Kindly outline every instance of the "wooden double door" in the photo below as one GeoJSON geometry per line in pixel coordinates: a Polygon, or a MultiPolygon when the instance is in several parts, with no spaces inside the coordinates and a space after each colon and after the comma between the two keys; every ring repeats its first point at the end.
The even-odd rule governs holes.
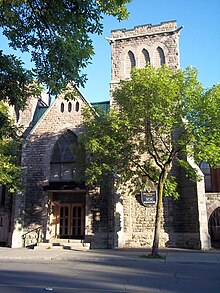
{"type": "Polygon", "coordinates": [[[85,205],[83,204],[76,204],[71,203],[69,204],[61,204],[60,207],[59,234],[60,238],[76,239],[80,239],[84,238],[85,230],[85,205]]]}

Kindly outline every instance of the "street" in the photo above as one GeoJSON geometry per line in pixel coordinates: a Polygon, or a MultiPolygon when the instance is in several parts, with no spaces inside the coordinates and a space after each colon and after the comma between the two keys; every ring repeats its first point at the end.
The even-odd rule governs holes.
{"type": "Polygon", "coordinates": [[[170,263],[159,260],[149,260],[138,257],[133,258],[122,255],[115,256],[111,254],[87,253],[78,253],[75,259],[33,260],[18,260],[10,259],[6,260],[2,259],[0,269],[0,293],[30,293],[49,292],[80,292],[84,293],[91,292],[115,293],[130,292],[136,293],[140,292],[159,293],[220,293],[220,263],[170,263]]]}

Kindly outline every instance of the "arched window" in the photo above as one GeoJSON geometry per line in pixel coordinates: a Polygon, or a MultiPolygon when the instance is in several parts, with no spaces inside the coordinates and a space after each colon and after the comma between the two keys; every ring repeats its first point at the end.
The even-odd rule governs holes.
{"type": "Polygon", "coordinates": [[[209,229],[209,233],[211,238],[212,246],[218,248],[220,247],[220,207],[217,207],[212,213],[209,219],[209,224],[208,222],[209,229]]]}
{"type": "Polygon", "coordinates": [[[135,57],[132,51],[128,51],[127,55],[125,59],[125,73],[126,77],[129,77],[131,69],[135,67],[136,65],[135,57]]]}
{"type": "Polygon", "coordinates": [[[211,192],[212,190],[211,175],[211,170],[209,164],[205,162],[203,162],[200,164],[200,168],[204,175],[205,185],[205,191],[207,192],[211,192]]]}
{"type": "Polygon", "coordinates": [[[64,103],[62,102],[60,108],[60,110],[63,114],[64,110],[64,103]]]}
{"type": "Polygon", "coordinates": [[[69,130],[63,134],[57,141],[54,146],[50,161],[50,181],[73,181],[76,176],[76,171],[74,167],[75,158],[74,153],[73,147],[74,145],[77,141],[77,137],[74,133],[69,130]]]}
{"type": "Polygon", "coordinates": [[[68,112],[71,112],[72,110],[72,103],[70,101],[68,104],[68,112]]]}
{"type": "Polygon", "coordinates": [[[154,54],[154,65],[155,67],[159,67],[163,65],[164,63],[165,65],[165,57],[163,49],[161,47],[157,47],[157,48],[154,54]]]}
{"type": "Polygon", "coordinates": [[[140,56],[140,68],[142,68],[146,66],[146,64],[150,64],[150,57],[148,51],[145,49],[143,49],[140,56]]]}
{"type": "Polygon", "coordinates": [[[78,112],[79,110],[79,102],[77,100],[75,107],[75,111],[78,112]]]}

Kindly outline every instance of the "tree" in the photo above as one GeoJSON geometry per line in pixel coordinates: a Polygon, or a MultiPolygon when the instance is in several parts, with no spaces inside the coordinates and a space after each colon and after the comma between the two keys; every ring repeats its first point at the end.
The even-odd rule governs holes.
{"type": "Polygon", "coordinates": [[[15,190],[15,186],[19,183],[20,170],[17,166],[18,160],[16,159],[18,147],[18,137],[13,125],[13,121],[9,116],[7,108],[3,102],[7,102],[7,104],[14,107],[16,112],[23,108],[28,98],[34,95],[39,95],[41,90],[39,84],[46,87],[50,95],[56,95],[69,84],[83,85],[86,79],[85,75],[80,72],[90,61],[93,54],[94,54],[91,37],[92,34],[101,34],[103,29],[101,21],[104,14],[116,16],[120,20],[126,18],[128,14],[125,4],[130,2],[130,0],[118,0],[114,1],[96,0],[71,1],[67,0],[18,0],[0,0],[0,26],[4,35],[8,38],[10,46],[15,50],[19,49],[23,52],[29,52],[34,66],[32,71],[23,69],[23,62],[13,55],[5,55],[0,49],[0,160],[0,184],[7,184],[11,190],[15,190]]]}
{"type": "Polygon", "coordinates": [[[0,50],[0,184],[7,185],[10,191],[15,191],[16,187],[20,186],[21,181],[19,164],[19,137],[15,126],[15,122],[9,115],[9,110],[8,106],[14,106],[15,111],[17,112],[24,107],[28,97],[39,94],[40,93],[40,89],[36,83],[34,83],[32,73],[29,71],[24,69],[21,60],[12,55],[6,55],[0,50]]]}
{"type": "Polygon", "coordinates": [[[210,89],[204,90],[197,78],[197,71],[192,68],[174,71],[165,66],[156,69],[150,66],[145,68],[132,70],[130,79],[120,82],[118,89],[113,94],[117,107],[106,114],[102,113],[96,116],[86,113],[85,130],[80,139],[85,151],[89,155],[86,162],[85,175],[89,184],[101,179],[103,175],[117,173],[121,175],[121,183],[129,179],[138,177],[143,185],[148,181],[152,182],[157,188],[157,201],[154,238],[151,254],[155,257],[158,253],[163,196],[167,194],[177,196],[175,178],[170,173],[175,161],[185,168],[190,176],[198,179],[196,172],[182,157],[193,156],[196,162],[207,161],[211,166],[220,167],[220,143],[219,139],[220,131],[218,126],[220,122],[220,110],[218,106],[220,98],[220,85],[216,85],[210,89]]]}
{"type": "Polygon", "coordinates": [[[40,94],[40,89],[36,82],[34,84],[33,76],[30,70],[23,69],[23,62],[14,55],[5,55],[1,49],[0,51],[0,101],[4,101],[8,103],[8,105],[14,106],[17,110],[22,109],[25,105],[27,98],[33,95],[40,94]]]}
{"type": "Polygon", "coordinates": [[[8,38],[10,46],[14,49],[19,49],[23,52],[30,52],[32,61],[34,64],[34,71],[36,79],[47,87],[50,94],[56,95],[69,84],[84,85],[86,77],[81,71],[87,66],[94,54],[91,37],[92,34],[101,34],[103,29],[101,21],[104,14],[116,16],[120,20],[127,18],[128,14],[125,4],[131,2],[131,0],[116,0],[112,1],[98,0],[85,0],[81,1],[59,0],[19,0],[21,1],[14,0],[10,1],[6,0],[0,0],[0,26],[3,30],[3,34],[8,38]]]}
{"type": "Polygon", "coordinates": [[[18,166],[19,146],[19,140],[16,132],[17,132],[12,120],[8,117],[8,107],[0,100],[0,185],[7,185],[10,192],[14,192],[17,188],[21,186],[21,176],[20,167],[18,166]]]}

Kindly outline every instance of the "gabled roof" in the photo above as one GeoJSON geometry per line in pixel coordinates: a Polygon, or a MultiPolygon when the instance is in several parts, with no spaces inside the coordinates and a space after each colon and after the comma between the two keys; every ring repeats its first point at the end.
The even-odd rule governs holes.
{"type": "MultiPolygon", "coordinates": [[[[49,111],[50,107],[52,106],[55,101],[49,106],[43,101],[44,100],[39,99],[35,110],[32,122],[32,129],[33,129],[35,125],[39,122],[44,115],[47,110],[49,111]]],[[[97,109],[101,109],[105,111],[106,113],[109,112],[110,108],[110,101],[106,101],[89,103],[79,90],[80,89],[76,88],[77,91],[79,96],[83,102],[84,102],[90,107],[94,109],[94,114],[96,110],[97,109]]]]}
{"type": "MultiPolygon", "coordinates": [[[[32,123],[32,132],[36,125],[36,124],[40,122],[41,118],[42,120],[45,113],[46,115],[46,112],[50,111],[50,109],[56,101],[58,99],[55,99],[51,105],[47,105],[43,100],[39,99],[39,100],[36,107],[33,118],[32,123]]],[[[91,108],[93,108],[92,106],[82,94],[76,86],[75,89],[76,90],[78,95],[81,100],[91,108]]]]}

